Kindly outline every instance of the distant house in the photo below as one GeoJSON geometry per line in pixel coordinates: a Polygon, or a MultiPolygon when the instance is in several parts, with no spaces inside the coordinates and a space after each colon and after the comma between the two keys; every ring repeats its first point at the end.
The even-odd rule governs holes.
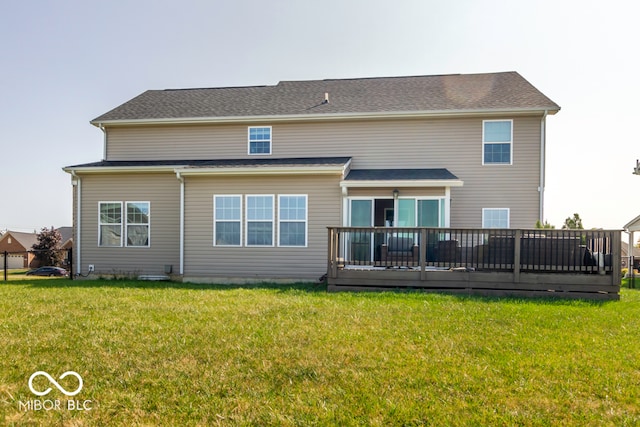
{"type": "Polygon", "coordinates": [[[622,242],[622,268],[628,267],[629,255],[634,255],[634,266],[636,269],[640,268],[640,249],[635,247],[634,245],[636,241],[633,235],[637,232],[640,232],[640,216],[638,216],[623,226],[623,230],[628,233],[629,237],[628,243],[622,242]],[[629,254],[629,249],[630,245],[633,249],[633,253],[629,254]]]}
{"type": "Polygon", "coordinates": [[[68,267],[70,262],[70,254],[69,250],[73,248],[73,227],[66,226],[68,227],[60,227],[57,229],[61,236],[60,248],[66,251],[64,256],[63,265],[68,267]]]}
{"type": "Polygon", "coordinates": [[[59,227],[57,230],[61,236],[60,247],[62,249],[70,249],[73,245],[73,227],[67,226],[65,227],[59,227]]]}
{"type": "Polygon", "coordinates": [[[32,248],[33,244],[37,243],[37,233],[30,233],[11,231],[7,230],[6,232],[0,239],[0,266],[4,266],[4,252],[8,252],[7,259],[7,265],[9,269],[34,268],[39,265],[34,253],[30,252],[32,248]]]}
{"type": "Polygon", "coordinates": [[[90,122],[104,132],[104,157],[101,161],[65,167],[74,185],[75,269],[78,273],[118,271],[153,275],[171,272],[186,281],[315,280],[326,272],[328,226],[363,226],[529,228],[542,219],[545,179],[546,118],[561,108],[516,72],[500,73],[302,81],[284,81],[272,86],[238,87],[147,91],[90,122]]]}
{"type": "MultiPolygon", "coordinates": [[[[39,265],[36,255],[32,250],[33,245],[38,242],[38,233],[30,233],[11,231],[7,230],[0,238],[0,270],[4,265],[4,252],[8,252],[7,261],[9,269],[34,268],[38,267],[39,265]]],[[[57,229],[61,236],[60,249],[67,250],[73,246],[73,227],[61,227],[57,229]]],[[[65,260],[65,264],[68,264],[68,251],[65,260]]]]}
{"type": "MultiPolygon", "coordinates": [[[[629,259],[629,243],[622,241],[621,244],[621,254],[622,260],[621,264],[622,268],[627,268],[629,259]]],[[[640,269],[640,248],[633,246],[634,268],[636,269],[640,269]]]]}

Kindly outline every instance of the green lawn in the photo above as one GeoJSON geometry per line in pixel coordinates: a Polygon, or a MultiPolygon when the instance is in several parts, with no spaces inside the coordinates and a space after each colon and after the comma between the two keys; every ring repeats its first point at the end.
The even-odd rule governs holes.
{"type": "Polygon", "coordinates": [[[64,279],[0,282],[0,425],[166,425],[381,425],[640,425],[640,289],[623,289],[620,302],[600,302],[472,298],[420,293],[326,293],[320,286],[260,286],[248,288],[117,281],[74,282],[64,279]],[[41,376],[33,382],[38,390],[53,388],[47,396],[37,397],[29,390],[28,379],[35,371],[46,371],[70,392],[79,385],[73,377],[57,379],[65,371],[78,371],[85,385],[79,394],[69,399],[41,376]],[[37,411],[20,408],[20,403],[36,399],[62,400],[63,408],[37,411]],[[69,411],[66,400],[89,401],[90,411],[69,411]]]}

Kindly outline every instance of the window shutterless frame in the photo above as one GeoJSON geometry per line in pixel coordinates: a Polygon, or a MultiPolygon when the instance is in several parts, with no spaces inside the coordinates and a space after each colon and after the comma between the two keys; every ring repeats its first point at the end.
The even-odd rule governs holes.
{"type": "Polygon", "coordinates": [[[151,229],[151,207],[149,201],[127,201],[125,204],[125,238],[124,242],[127,247],[146,248],[150,247],[151,229]]]}
{"type": "Polygon", "coordinates": [[[482,125],[482,165],[513,165],[513,119],[503,119],[501,120],[483,120],[482,125]]]}
{"type": "Polygon", "coordinates": [[[274,205],[275,199],[274,195],[262,194],[257,195],[245,195],[245,246],[252,247],[275,247],[275,236],[274,205]]]}
{"type": "Polygon", "coordinates": [[[272,155],[272,126],[250,126],[248,129],[248,155],[272,155]]]}
{"type": "Polygon", "coordinates": [[[482,208],[482,228],[510,228],[510,208],[482,208]]]}
{"type": "Polygon", "coordinates": [[[308,195],[291,195],[283,194],[278,196],[278,246],[283,247],[308,247],[308,195]]]}
{"type": "Polygon", "coordinates": [[[119,201],[100,201],[98,204],[98,247],[123,247],[123,225],[124,221],[123,206],[123,202],[119,201]]]}
{"type": "Polygon", "coordinates": [[[213,246],[228,247],[238,247],[242,246],[243,237],[242,232],[242,195],[213,195],[213,210],[214,214],[213,227],[213,246]]]}

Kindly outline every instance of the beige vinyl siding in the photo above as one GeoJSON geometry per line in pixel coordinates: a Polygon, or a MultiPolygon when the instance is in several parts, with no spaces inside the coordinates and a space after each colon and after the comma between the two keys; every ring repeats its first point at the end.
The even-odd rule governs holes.
{"type": "Polygon", "coordinates": [[[129,127],[113,127],[108,130],[107,160],[150,160],[311,157],[322,156],[352,156],[352,169],[379,168],[445,168],[464,181],[464,187],[451,189],[451,225],[455,227],[481,227],[483,207],[510,207],[512,227],[533,227],[539,213],[540,153],[540,116],[493,116],[489,119],[513,119],[513,165],[482,165],[482,123],[487,117],[337,121],[208,125],[176,125],[129,127]],[[247,129],[249,125],[272,125],[272,156],[251,156],[247,154],[247,129]]]}
{"type": "Polygon", "coordinates": [[[82,273],[86,275],[89,264],[93,264],[97,274],[164,274],[164,265],[171,265],[177,274],[179,266],[180,210],[180,191],[179,182],[173,173],[157,173],[147,174],[91,174],[81,176],[82,182],[81,257],[82,273]],[[123,216],[126,201],[150,201],[150,247],[99,247],[98,242],[98,207],[100,201],[123,201],[123,216]]]}
{"type": "Polygon", "coordinates": [[[289,175],[285,176],[238,177],[209,176],[185,178],[185,280],[228,279],[242,278],[248,280],[290,279],[316,280],[326,272],[327,242],[327,226],[339,226],[341,222],[341,194],[339,185],[340,175],[289,175]],[[277,231],[278,195],[308,195],[307,217],[308,237],[307,247],[277,247],[277,231]],[[213,246],[213,195],[242,195],[242,211],[243,247],[225,247],[213,246]],[[246,195],[263,195],[274,195],[275,204],[274,219],[275,238],[273,247],[244,247],[246,208],[246,195]]]}

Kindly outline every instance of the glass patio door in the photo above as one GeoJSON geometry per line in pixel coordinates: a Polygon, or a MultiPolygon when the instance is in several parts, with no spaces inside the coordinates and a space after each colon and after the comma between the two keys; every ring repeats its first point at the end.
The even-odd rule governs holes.
{"type": "MultiPolygon", "coordinates": [[[[373,252],[372,239],[372,233],[368,231],[355,231],[351,233],[348,245],[349,257],[352,261],[371,262],[373,252]]],[[[355,227],[373,227],[373,199],[352,199],[350,202],[350,226],[355,227]]]]}

